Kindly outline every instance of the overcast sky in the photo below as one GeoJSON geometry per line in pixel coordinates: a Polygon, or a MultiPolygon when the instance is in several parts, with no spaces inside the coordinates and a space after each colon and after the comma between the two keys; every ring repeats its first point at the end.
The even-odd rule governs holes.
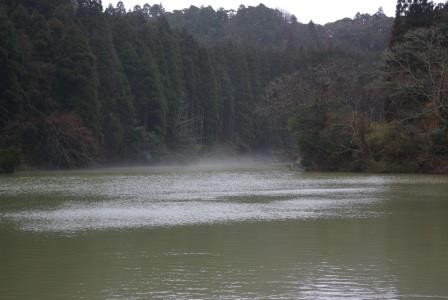
{"type": "MultiPolygon", "coordinates": [[[[222,7],[229,9],[235,9],[241,4],[248,6],[257,6],[260,2],[269,7],[283,9],[288,11],[296,16],[300,22],[307,23],[312,20],[316,23],[323,24],[346,17],[354,17],[357,12],[366,13],[375,13],[382,6],[387,15],[393,16],[395,11],[396,0],[303,0],[266,0],[262,1],[258,0],[155,0],[122,0],[127,9],[131,9],[137,4],[142,5],[147,2],[151,5],[159,2],[169,11],[186,8],[192,5],[199,6],[203,5],[206,6],[210,5],[216,9],[222,7]]],[[[111,2],[114,6],[118,0],[103,0],[104,7],[111,2]]]]}

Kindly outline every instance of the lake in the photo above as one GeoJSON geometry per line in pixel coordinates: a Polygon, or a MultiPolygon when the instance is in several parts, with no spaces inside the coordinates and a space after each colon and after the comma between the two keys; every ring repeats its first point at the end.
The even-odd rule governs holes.
{"type": "Polygon", "coordinates": [[[0,177],[0,298],[5,299],[426,299],[448,299],[448,177],[423,175],[373,175],[330,173],[306,173],[290,170],[283,164],[230,162],[187,167],[123,168],[65,172],[32,172],[0,177]]]}

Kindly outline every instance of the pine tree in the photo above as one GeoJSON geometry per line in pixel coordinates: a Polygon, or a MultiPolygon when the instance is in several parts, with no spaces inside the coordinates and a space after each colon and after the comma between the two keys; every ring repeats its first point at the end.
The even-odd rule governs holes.
{"type": "Polygon", "coordinates": [[[64,28],[61,51],[56,58],[57,77],[55,94],[62,111],[74,111],[79,114],[86,123],[95,133],[99,134],[99,119],[100,105],[97,92],[98,82],[97,73],[95,68],[96,62],[87,40],[81,29],[74,23],[70,22],[65,24],[64,28]]]}

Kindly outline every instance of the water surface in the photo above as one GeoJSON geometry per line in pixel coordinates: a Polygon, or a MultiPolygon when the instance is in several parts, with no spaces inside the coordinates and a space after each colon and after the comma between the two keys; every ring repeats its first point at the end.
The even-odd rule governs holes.
{"type": "Polygon", "coordinates": [[[20,174],[10,177],[0,177],[0,295],[6,299],[336,299],[448,299],[448,177],[441,176],[379,175],[304,173],[290,171],[282,165],[228,164],[227,166],[111,169],[107,170],[20,174]]]}

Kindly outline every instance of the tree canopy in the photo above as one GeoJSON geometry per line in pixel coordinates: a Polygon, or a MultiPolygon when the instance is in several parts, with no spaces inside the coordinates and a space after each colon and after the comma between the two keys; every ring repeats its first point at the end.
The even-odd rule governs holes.
{"type": "MultiPolygon", "coordinates": [[[[281,85],[287,91],[291,85],[301,86],[300,92],[286,102],[295,102],[294,98],[318,86],[323,89],[311,93],[316,101],[332,94],[332,99],[324,100],[325,110],[337,119],[347,121],[355,107],[381,114],[376,107],[383,101],[389,105],[391,114],[396,101],[381,99],[367,108],[366,101],[346,101],[343,95],[367,95],[363,85],[370,80],[371,61],[378,61],[381,54],[387,47],[393,20],[379,10],[375,15],[362,14],[322,26],[312,23],[302,24],[293,15],[261,5],[253,7],[240,6],[237,11],[193,6],[183,10],[168,12],[160,5],[138,5],[129,10],[122,2],[103,8],[100,0],[17,0],[0,2],[0,148],[5,149],[19,149],[23,161],[31,165],[56,168],[85,166],[93,162],[134,161],[147,162],[167,152],[204,152],[218,144],[228,144],[237,151],[252,151],[279,147],[279,129],[288,137],[296,136],[296,129],[303,120],[292,113],[313,115],[313,104],[302,111],[285,104],[279,110],[274,99],[282,98],[283,90],[276,91],[281,85]],[[347,69],[345,76],[336,70],[340,67],[347,69]],[[262,114],[270,107],[275,114],[262,114]],[[352,75],[358,76],[367,76],[353,81],[352,75]],[[315,74],[327,74],[316,79],[315,74]]],[[[407,30],[418,9],[414,6],[403,9],[395,21],[394,31],[408,41],[407,30]]],[[[432,5],[433,19],[443,20],[444,7],[432,5]]],[[[394,56],[390,55],[389,74],[402,71],[398,68],[392,69],[394,56]]],[[[426,93],[437,93],[429,87],[426,93]]]]}

